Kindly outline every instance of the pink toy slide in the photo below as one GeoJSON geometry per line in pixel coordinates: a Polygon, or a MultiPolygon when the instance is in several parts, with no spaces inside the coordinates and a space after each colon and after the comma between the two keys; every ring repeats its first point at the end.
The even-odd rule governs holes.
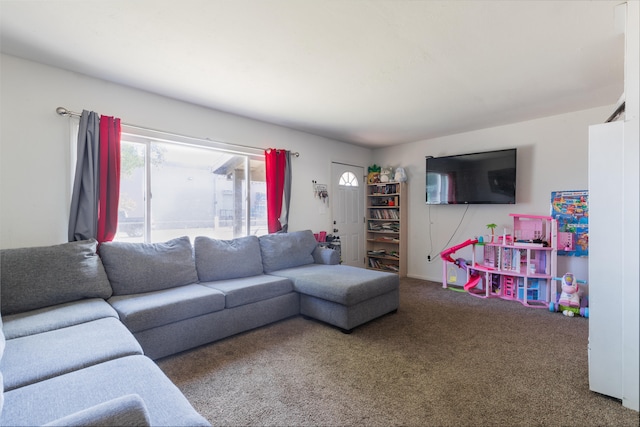
{"type": "Polygon", "coordinates": [[[477,286],[481,279],[481,276],[478,274],[471,276],[469,281],[464,285],[464,289],[468,291],[473,288],[477,286]]]}

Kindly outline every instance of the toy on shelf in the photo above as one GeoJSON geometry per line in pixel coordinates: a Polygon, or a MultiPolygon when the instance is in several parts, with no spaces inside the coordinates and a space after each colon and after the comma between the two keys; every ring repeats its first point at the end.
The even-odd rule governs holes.
{"type": "Polygon", "coordinates": [[[494,241],[495,229],[497,226],[497,224],[493,223],[491,223],[486,225],[487,228],[490,229],[491,233],[491,243],[495,242],[494,241]]]}
{"type": "Polygon", "coordinates": [[[562,292],[553,299],[555,300],[549,303],[549,310],[553,312],[558,311],[569,317],[573,317],[577,315],[587,318],[589,317],[589,309],[587,306],[587,298],[581,298],[579,291],[579,284],[586,284],[586,281],[577,280],[572,273],[567,273],[560,278],[554,276],[553,280],[561,281],[561,288],[562,292]]]}
{"type": "Polygon", "coordinates": [[[394,180],[397,182],[406,182],[407,180],[407,176],[405,171],[403,167],[399,167],[397,168],[396,168],[394,180]]]}
{"type": "Polygon", "coordinates": [[[387,183],[391,181],[392,181],[393,168],[391,167],[381,167],[381,169],[379,177],[381,183],[387,183]]]}
{"type": "Polygon", "coordinates": [[[380,177],[381,167],[375,164],[373,165],[368,167],[368,171],[367,180],[368,184],[380,183],[380,177]]]}

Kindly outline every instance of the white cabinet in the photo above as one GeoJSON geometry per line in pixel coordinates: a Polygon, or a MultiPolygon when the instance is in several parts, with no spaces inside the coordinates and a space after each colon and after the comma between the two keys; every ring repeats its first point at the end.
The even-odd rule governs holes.
{"type": "Polygon", "coordinates": [[[640,282],[638,261],[640,257],[639,202],[640,186],[639,167],[640,155],[638,143],[640,138],[639,111],[640,98],[639,81],[640,2],[630,0],[617,8],[625,8],[625,82],[624,87],[626,106],[624,121],[591,126],[589,130],[589,201],[590,205],[589,280],[590,305],[589,322],[589,381],[591,390],[622,399],[623,406],[640,411],[640,331],[639,296],[640,282]]]}
{"type": "Polygon", "coordinates": [[[621,260],[621,243],[624,239],[623,212],[619,204],[623,198],[623,153],[624,121],[589,126],[589,317],[589,377],[590,389],[599,393],[621,399],[623,395],[623,372],[622,368],[623,344],[622,336],[623,332],[623,280],[621,260]]]}

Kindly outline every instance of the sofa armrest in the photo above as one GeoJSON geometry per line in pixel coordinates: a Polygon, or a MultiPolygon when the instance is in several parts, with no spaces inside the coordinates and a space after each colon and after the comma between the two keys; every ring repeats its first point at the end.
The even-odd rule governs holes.
{"type": "Polygon", "coordinates": [[[140,396],[136,394],[130,394],[117,398],[113,399],[58,419],[48,423],[44,426],[87,426],[91,427],[104,426],[151,426],[149,415],[146,406],[140,396]]]}
{"type": "Polygon", "coordinates": [[[340,256],[338,251],[325,247],[319,246],[314,249],[312,254],[314,259],[314,263],[319,264],[335,265],[340,263],[340,256]]]}

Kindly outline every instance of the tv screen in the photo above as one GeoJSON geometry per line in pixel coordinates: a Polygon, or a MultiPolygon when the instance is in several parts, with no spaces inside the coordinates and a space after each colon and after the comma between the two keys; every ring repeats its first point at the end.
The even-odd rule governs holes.
{"type": "Polygon", "coordinates": [[[432,205],[461,204],[516,204],[516,148],[494,151],[439,157],[426,157],[426,203],[432,205]]]}

